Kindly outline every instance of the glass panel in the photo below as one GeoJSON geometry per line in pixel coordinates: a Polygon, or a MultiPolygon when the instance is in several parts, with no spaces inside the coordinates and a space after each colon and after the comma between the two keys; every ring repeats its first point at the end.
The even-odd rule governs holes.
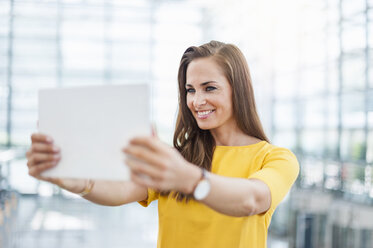
{"type": "Polygon", "coordinates": [[[7,88],[8,80],[8,45],[9,23],[10,1],[0,1],[0,145],[6,143],[8,138],[7,137],[6,128],[7,122],[8,92],[7,88]]]}
{"type": "MultiPolygon", "coordinates": [[[[343,25],[342,36],[342,48],[345,52],[352,51],[365,48],[366,44],[366,32],[365,27],[363,22],[361,25],[351,24],[347,24],[343,25]]],[[[361,17],[365,17],[362,14],[361,17]]]]}
{"type": "Polygon", "coordinates": [[[26,127],[36,127],[37,119],[37,112],[35,111],[19,109],[14,109],[13,107],[12,112],[12,128],[14,133],[18,132],[15,130],[20,129],[22,129],[26,127]]]}
{"type": "Polygon", "coordinates": [[[365,191],[365,167],[350,163],[347,163],[343,165],[342,173],[343,183],[343,190],[349,193],[360,195],[363,195],[365,191]]]}
{"type": "Polygon", "coordinates": [[[340,147],[341,151],[341,156],[343,160],[352,161],[350,160],[357,161],[364,161],[365,163],[366,156],[366,152],[365,135],[364,130],[360,129],[356,129],[358,130],[344,130],[342,131],[340,147]]]}
{"type": "Polygon", "coordinates": [[[313,96],[325,91],[325,84],[326,86],[325,77],[325,72],[324,67],[313,67],[312,69],[308,69],[304,70],[301,74],[301,83],[300,92],[301,96],[308,96],[312,95],[313,96]]]}
{"type": "Polygon", "coordinates": [[[296,134],[294,131],[282,130],[276,130],[276,132],[272,140],[272,143],[278,146],[284,147],[294,151],[296,148],[296,134]]]}
{"type": "Polygon", "coordinates": [[[364,127],[365,123],[365,114],[364,97],[364,92],[360,93],[356,93],[346,94],[342,95],[342,123],[343,127],[350,128],[360,128],[364,127]]]}
{"type": "Polygon", "coordinates": [[[306,128],[320,128],[324,126],[325,125],[326,113],[325,103],[326,103],[325,99],[320,98],[316,98],[314,99],[306,100],[304,101],[304,105],[302,107],[302,116],[303,114],[302,122],[302,126],[306,128]]]}
{"type": "Polygon", "coordinates": [[[337,160],[338,158],[338,148],[339,150],[338,142],[338,130],[336,129],[331,129],[326,131],[325,140],[325,149],[324,153],[325,157],[330,158],[328,159],[333,159],[337,160]]]}
{"type": "Polygon", "coordinates": [[[329,0],[328,2],[327,0],[327,7],[328,5],[327,12],[327,17],[329,25],[333,26],[337,26],[337,25],[339,22],[340,15],[339,8],[339,0],[332,0],[334,1],[329,0]]]}
{"type": "Polygon", "coordinates": [[[125,44],[115,43],[112,48],[112,65],[113,69],[117,70],[140,71],[149,71],[150,65],[150,59],[151,47],[150,43],[129,43],[125,44]],[[124,58],[132,58],[130,59],[122,59],[124,58]]]}
{"type": "Polygon", "coordinates": [[[341,0],[342,6],[342,12],[343,16],[348,17],[364,11],[366,6],[365,0],[343,0],[342,2],[341,0]]]}
{"type": "MultiPolygon", "coordinates": [[[[368,12],[370,12],[370,21],[368,25],[368,30],[373,30],[373,13],[372,9],[368,12]]],[[[370,31],[368,38],[368,44],[370,48],[373,48],[373,35],[370,31]]],[[[372,6],[373,8],[373,5],[372,6]]]]}
{"type": "Polygon", "coordinates": [[[8,64],[9,63],[7,53],[8,55],[8,44],[7,40],[0,38],[0,86],[3,86],[7,84],[8,64]]]}
{"type": "Polygon", "coordinates": [[[276,100],[277,98],[282,99],[286,98],[288,99],[296,96],[297,82],[295,73],[290,73],[292,74],[280,75],[276,78],[275,77],[274,86],[274,93],[276,100]]]}
{"type": "Polygon", "coordinates": [[[339,75],[338,64],[333,62],[328,65],[327,66],[327,77],[326,81],[327,87],[328,92],[333,94],[337,93],[337,92],[339,88],[339,75]]]}
{"type": "Polygon", "coordinates": [[[6,39],[9,32],[9,17],[8,19],[4,12],[3,14],[2,8],[6,8],[6,6],[4,6],[4,2],[0,2],[0,39],[8,40],[6,39]]]}
{"type": "Polygon", "coordinates": [[[27,91],[20,89],[15,89],[13,92],[13,98],[12,107],[15,109],[30,110],[34,111],[37,110],[38,104],[38,99],[36,94],[32,94],[32,92],[27,91]]]}
{"type": "Polygon", "coordinates": [[[56,30],[57,26],[55,21],[51,19],[41,18],[37,16],[20,16],[15,18],[14,19],[14,30],[13,30],[15,38],[27,38],[31,39],[40,38],[46,38],[53,39],[56,34],[56,30]]]}
{"type": "Polygon", "coordinates": [[[301,49],[301,66],[307,67],[314,66],[319,66],[325,63],[326,58],[326,54],[325,52],[326,48],[325,39],[326,41],[325,34],[322,28],[320,30],[312,32],[312,33],[305,37],[303,37],[301,49]]]}
{"type": "Polygon", "coordinates": [[[295,106],[293,102],[278,102],[274,107],[274,124],[277,129],[293,129],[296,127],[296,123],[295,106]]]}
{"type": "Polygon", "coordinates": [[[343,88],[344,90],[359,89],[364,89],[365,87],[365,56],[364,54],[360,54],[357,56],[347,56],[343,58],[342,65],[342,82],[343,88]]]}
{"type": "MultiPolygon", "coordinates": [[[[13,56],[16,57],[25,57],[29,59],[45,59],[56,60],[57,54],[57,44],[55,40],[43,39],[31,42],[26,41],[28,40],[20,39],[15,39],[13,42],[13,56]]],[[[54,36],[53,39],[55,38],[54,36]]]]}
{"type": "MultiPolygon", "coordinates": [[[[201,25],[202,13],[199,5],[186,3],[160,4],[155,7],[147,1],[126,2],[118,1],[107,2],[102,0],[94,1],[68,1],[33,2],[33,1],[14,2],[14,13],[13,68],[12,83],[14,88],[13,105],[13,136],[14,142],[20,143],[24,142],[22,137],[30,138],[26,133],[34,129],[34,116],[24,113],[26,109],[36,114],[37,89],[47,87],[52,87],[58,84],[63,86],[111,83],[125,83],[148,82],[152,80],[153,84],[160,82],[164,83],[165,77],[174,87],[164,87],[163,92],[157,91],[154,97],[156,106],[165,100],[164,96],[177,95],[175,81],[178,63],[182,53],[188,45],[201,43],[203,33],[201,25]],[[170,66],[160,67],[159,64],[165,65],[164,61],[170,66]],[[155,79],[154,75],[162,75],[155,79]],[[189,34],[186,39],[185,33],[189,34]]],[[[8,40],[8,18],[0,18],[0,84],[6,83],[6,75],[8,40]]],[[[6,123],[5,98],[1,96],[1,127],[4,128],[6,123]]],[[[9,0],[0,4],[0,17],[9,15],[9,0]]],[[[172,130],[172,122],[165,128],[165,122],[161,121],[161,130],[172,130]]],[[[177,106],[177,99],[172,98],[173,106],[177,106]]],[[[171,119],[175,114],[173,110],[168,114],[171,119]]]]}
{"type": "Polygon", "coordinates": [[[340,55],[340,49],[339,31],[337,26],[333,26],[329,28],[327,36],[327,54],[328,62],[336,62],[340,55]]]}
{"type": "Polygon", "coordinates": [[[365,194],[366,192],[369,196],[373,187],[372,189],[373,171],[372,166],[367,165],[366,167],[365,165],[364,176],[364,184],[365,194]]]}
{"type": "Polygon", "coordinates": [[[371,129],[368,134],[367,141],[367,151],[366,149],[367,154],[366,155],[367,163],[373,163],[373,129],[371,129]]]}
{"type": "Polygon", "coordinates": [[[53,87],[57,85],[57,79],[54,75],[50,76],[41,74],[32,77],[27,75],[13,75],[12,82],[13,87],[16,89],[21,89],[24,91],[28,91],[28,92],[36,95],[38,89],[43,88],[48,88],[53,87]]]}
{"type": "MultiPolygon", "coordinates": [[[[126,23],[144,21],[150,21],[150,7],[148,6],[140,7],[120,7],[116,5],[115,7],[110,10],[111,14],[111,17],[115,24],[118,23],[126,23]]],[[[126,1],[124,2],[132,4],[135,2],[133,1],[126,1]]]]}
{"type": "Polygon", "coordinates": [[[328,162],[326,163],[325,172],[325,188],[327,189],[336,190],[340,189],[341,185],[340,176],[340,165],[337,163],[332,162],[328,162]]]}
{"type": "Polygon", "coordinates": [[[8,118],[7,117],[8,109],[7,111],[8,105],[8,90],[6,86],[4,85],[0,85],[0,145],[3,144],[5,144],[7,141],[7,132],[6,127],[8,118]]]}
{"type": "Polygon", "coordinates": [[[372,129],[373,129],[373,92],[372,90],[368,92],[366,92],[367,96],[367,103],[368,119],[368,127],[372,129]]]}
{"type": "Polygon", "coordinates": [[[56,74],[57,70],[57,65],[54,60],[42,59],[43,58],[33,57],[20,57],[14,56],[13,59],[13,73],[22,75],[23,74],[34,75],[41,74],[48,75],[52,75],[56,74]]]}
{"type": "MultiPolygon", "coordinates": [[[[369,52],[369,58],[370,56],[369,61],[369,86],[372,90],[373,88],[373,49],[370,49],[369,52]]],[[[372,48],[373,46],[373,41],[371,46],[372,48]]],[[[373,34],[370,36],[373,37],[373,34]]],[[[373,29],[373,24],[372,27],[373,29]]]]}
{"type": "Polygon", "coordinates": [[[337,96],[331,95],[329,95],[326,100],[326,106],[322,106],[327,109],[326,122],[326,127],[331,128],[336,128],[338,125],[338,100],[337,96]]]}
{"type": "MultiPolygon", "coordinates": [[[[299,56],[297,52],[292,46],[287,43],[291,42],[291,41],[279,39],[279,44],[276,44],[276,56],[274,56],[273,61],[274,66],[276,70],[282,73],[286,72],[289,73],[289,72],[293,75],[289,75],[288,77],[295,76],[295,73],[293,72],[298,65],[299,56]]],[[[283,75],[276,75],[278,76],[274,79],[277,80],[283,75]]],[[[288,32],[290,32],[289,29],[288,32]]],[[[295,43],[294,46],[296,42],[292,42],[295,43]]],[[[293,80],[295,79],[290,79],[293,80]]]]}
{"type": "Polygon", "coordinates": [[[324,146],[325,134],[323,130],[319,130],[318,129],[314,130],[302,130],[301,133],[301,146],[303,150],[306,154],[315,155],[319,157],[323,155],[324,150],[324,146]]]}
{"type": "Polygon", "coordinates": [[[301,180],[302,186],[306,188],[315,187],[322,187],[323,183],[324,175],[324,167],[322,161],[311,159],[306,159],[302,161],[301,172],[301,180]]]}
{"type": "Polygon", "coordinates": [[[373,111],[369,112],[368,113],[368,125],[372,130],[373,128],[372,129],[373,126],[373,111]]]}
{"type": "Polygon", "coordinates": [[[145,23],[115,23],[109,26],[107,32],[110,37],[113,38],[121,40],[125,39],[126,40],[136,40],[141,41],[152,38],[151,37],[151,30],[152,26],[148,23],[143,22],[145,23]],[[141,32],[138,31],[141,30],[141,32]]]}
{"type": "Polygon", "coordinates": [[[93,71],[103,70],[105,62],[104,57],[105,45],[102,43],[94,43],[87,41],[78,42],[70,39],[64,39],[62,45],[63,61],[63,65],[66,70],[70,70],[79,71],[79,70],[88,71],[92,70],[93,71]]]}
{"type": "Polygon", "coordinates": [[[33,1],[28,2],[22,1],[14,1],[14,14],[17,18],[19,17],[23,17],[38,18],[38,19],[42,18],[47,21],[54,21],[57,15],[57,5],[55,0],[55,2],[51,1],[50,0],[48,4],[43,4],[42,2],[36,3],[33,1]]]}
{"type": "MultiPolygon", "coordinates": [[[[67,36],[70,37],[75,40],[80,40],[91,39],[92,41],[100,39],[103,39],[104,35],[104,24],[102,21],[96,20],[92,20],[92,19],[88,21],[82,21],[82,20],[77,23],[76,21],[68,20],[64,20],[61,24],[61,32],[63,36],[67,36]]],[[[88,17],[88,19],[92,18],[93,17],[88,17]]]]}

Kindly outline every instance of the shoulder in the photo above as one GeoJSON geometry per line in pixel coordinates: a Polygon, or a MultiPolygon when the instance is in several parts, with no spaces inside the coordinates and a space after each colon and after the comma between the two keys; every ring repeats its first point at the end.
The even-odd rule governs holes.
{"type": "Polygon", "coordinates": [[[281,158],[296,159],[296,157],[294,153],[289,149],[287,148],[281,147],[268,143],[267,142],[265,147],[266,153],[266,159],[275,158],[281,158]]]}
{"type": "Polygon", "coordinates": [[[263,159],[263,166],[265,167],[269,166],[274,168],[281,169],[281,170],[286,168],[287,171],[293,171],[296,176],[299,172],[299,163],[294,153],[290,150],[286,148],[282,147],[280,147],[267,143],[267,144],[265,148],[265,155],[263,159]]]}

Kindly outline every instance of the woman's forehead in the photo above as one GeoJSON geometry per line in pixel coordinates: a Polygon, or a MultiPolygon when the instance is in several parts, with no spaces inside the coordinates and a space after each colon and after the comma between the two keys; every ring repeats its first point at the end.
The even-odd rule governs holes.
{"type": "Polygon", "coordinates": [[[211,58],[200,58],[192,61],[189,65],[187,69],[186,76],[186,84],[194,85],[195,84],[200,84],[206,82],[214,81],[215,82],[220,82],[225,76],[223,71],[217,63],[211,58]]]}

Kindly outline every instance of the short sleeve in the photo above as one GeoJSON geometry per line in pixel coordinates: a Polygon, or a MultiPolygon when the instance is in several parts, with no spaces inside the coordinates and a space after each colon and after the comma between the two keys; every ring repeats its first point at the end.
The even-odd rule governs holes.
{"type": "Polygon", "coordinates": [[[145,207],[146,207],[153,201],[158,199],[159,197],[159,192],[156,191],[150,188],[148,188],[148,196],[146,200],[139,201],[138,203],[145,207]]]}
{"type": "Polygon", "coordinates": [[[290,150],[283,148],[276,147],[269,152],[266,156],[264,160],[262,169],[249,176],[249,179],[258,179],[266,183],[270,190],[271,194],[271,209],[276,208],[286,195],[295,181],[299,173],[299,164],[296,157],[290,150]]]}

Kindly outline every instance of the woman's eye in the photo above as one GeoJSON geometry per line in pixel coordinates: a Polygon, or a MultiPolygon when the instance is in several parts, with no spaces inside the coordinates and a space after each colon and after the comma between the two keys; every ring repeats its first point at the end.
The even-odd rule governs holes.
{"type": "Polygon", "coordinates": [[[196,91],[194,89],[190,88],[185,90],[187,91],[185,92],[190,93],[194,93],[196,91]]]}
{"type": "Polygon", "coordinates": [[[216,89],[216,87],[211,86],[207,86],[209,87],[206,87],[206,91],[212,91],[216,89]]]}

